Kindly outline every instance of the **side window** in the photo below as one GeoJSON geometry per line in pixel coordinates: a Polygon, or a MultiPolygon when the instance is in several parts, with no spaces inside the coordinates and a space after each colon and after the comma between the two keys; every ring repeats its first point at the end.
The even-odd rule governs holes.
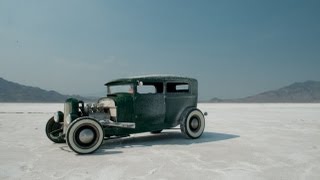
{"type": "Polygon", "coordinates": [[[152,85],[142,85],[137,87],[137,92],[140,94],[152,94],[156,93],[156,90],[154,86],[152,85]]]}
{"type": "Polygon", "coordinates": [[[190,92],[190,85],[187,83],[167,83],[167,92],[170,93],[186,93],[190,92]]]}
{"type": "Polygon", "coordinates": [[[163,84],[161,83],[143,83],[143,85],[141,85],[137,86],[137,93],[142,94],[154,94],[163,93],[163,84]]]}

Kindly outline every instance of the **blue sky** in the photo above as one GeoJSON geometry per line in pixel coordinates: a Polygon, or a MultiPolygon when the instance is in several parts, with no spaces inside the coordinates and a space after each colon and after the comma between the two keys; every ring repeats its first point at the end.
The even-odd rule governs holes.
{"type": "Polygon", "coordinates": [[[87,95],[99,93],[104,91],[103,83],[116,78],[145,74],[175,74],[197,78],[199,82],[200,99],[209,99],[213,97],[228,98],[243,97],[264,91],[281,87],[297,81],[320,80],[320,1],[270,0],[223,0],[219,1],[213,0],[163,0],[83,1],[79,0],[55,1],[29,1],[1,0],[0,5],[0,77],[24,84],[40,87],[49,90],[56,90],[62,93],[87,95]]]}

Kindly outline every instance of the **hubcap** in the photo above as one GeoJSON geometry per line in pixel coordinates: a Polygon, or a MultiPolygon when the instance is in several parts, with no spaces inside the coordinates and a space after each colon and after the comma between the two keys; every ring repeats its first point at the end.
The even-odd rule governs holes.
{"type": "Polygon", "coordinates": [[[83,143],[87,144],[91,142],[92,142],[92,141],[94,138],[94,132],[90,129],[84,129],[80,132],[79,136],[79,140],[83,143]]]}
{"type": "Polygon", "coordinates": [[[197,118],[193,118],[191,121],[191,128],[193,129],[197,129],[199,125],[199,120],[197,118]]]}

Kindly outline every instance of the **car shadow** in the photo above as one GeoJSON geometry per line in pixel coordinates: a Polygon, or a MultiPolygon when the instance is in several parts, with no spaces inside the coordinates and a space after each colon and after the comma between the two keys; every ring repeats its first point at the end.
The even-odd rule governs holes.
{"type": "Polygon", "coordinates": [[[158,145],[187,145],[205,143],[226,140],[241,137],[238,135],[228,134],[224,133],[208,132],[204,132],[200,138],[196,139],[188,139],[180,132],[171,131],[169,130],[170,131],[165,131],[159,134],[147,134],[140,136],[134,136],[116,139],[105,140],[103,144],[102,144],[100,148],[101,150],[106,149],[104,150],[114,149],[129,148],[158,145]]]}
{"type": "Polygon", "coordinates": [[[71,153],[76,155],[74,156],[90,156],[94,155],[92,156],[101,155],[106,155],[117,154],[122,153],[122,151],[112,150],[104,151],[103,149],[99,149],[95,152],[91,154],[75,154],[75,152],[71,150],[68,146],[69,145],[63,145],[65,146],[61,146],[60,149],[66,152],[71,153]]]}
{"type": "MultiPolygon", "coordinates": [[[[127,148],[144,147],[158,145],[189,145],[196,144],[213,142],[226,140],[241,137],[238,135],[231,134],[212,132],[204,132],[200,138],[196,139],[188,139],[179,131],[168,130],[158,134],[149,134],[147,133],[134,135],[132,136],[113,139],[105,140],[98,150],[91,154],[80,155],[83,156],[87,156],[106,155],[117,154],[122,153],[121,148],[127,148]]],[[[63,146],[59,148],[70,153],[74,152],[67,146],[63,146]]]]}

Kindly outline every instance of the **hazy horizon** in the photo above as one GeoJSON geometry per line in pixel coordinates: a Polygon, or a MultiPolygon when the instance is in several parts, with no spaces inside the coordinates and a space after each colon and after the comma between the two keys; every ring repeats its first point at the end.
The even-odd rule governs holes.
{"type": "Polygon", "coordinates": [[[320,26],[319,22],[320,14],[320,1],[209,1],[205,0],[199,1],[166,0],[160,1],[33,1],[0,0],[0,77],[22,84],[39,87],[48,90],[54,90],[64,94],[90,95],[105,91],[104,83],[113,79],[137,75],[154,74],[174,74],[197,78],[199,82],[199,94],[201,101],[215,97],[222,98],[239,98],[282,87],[292,83],[310,80],[320,81],[320,26]]]}

